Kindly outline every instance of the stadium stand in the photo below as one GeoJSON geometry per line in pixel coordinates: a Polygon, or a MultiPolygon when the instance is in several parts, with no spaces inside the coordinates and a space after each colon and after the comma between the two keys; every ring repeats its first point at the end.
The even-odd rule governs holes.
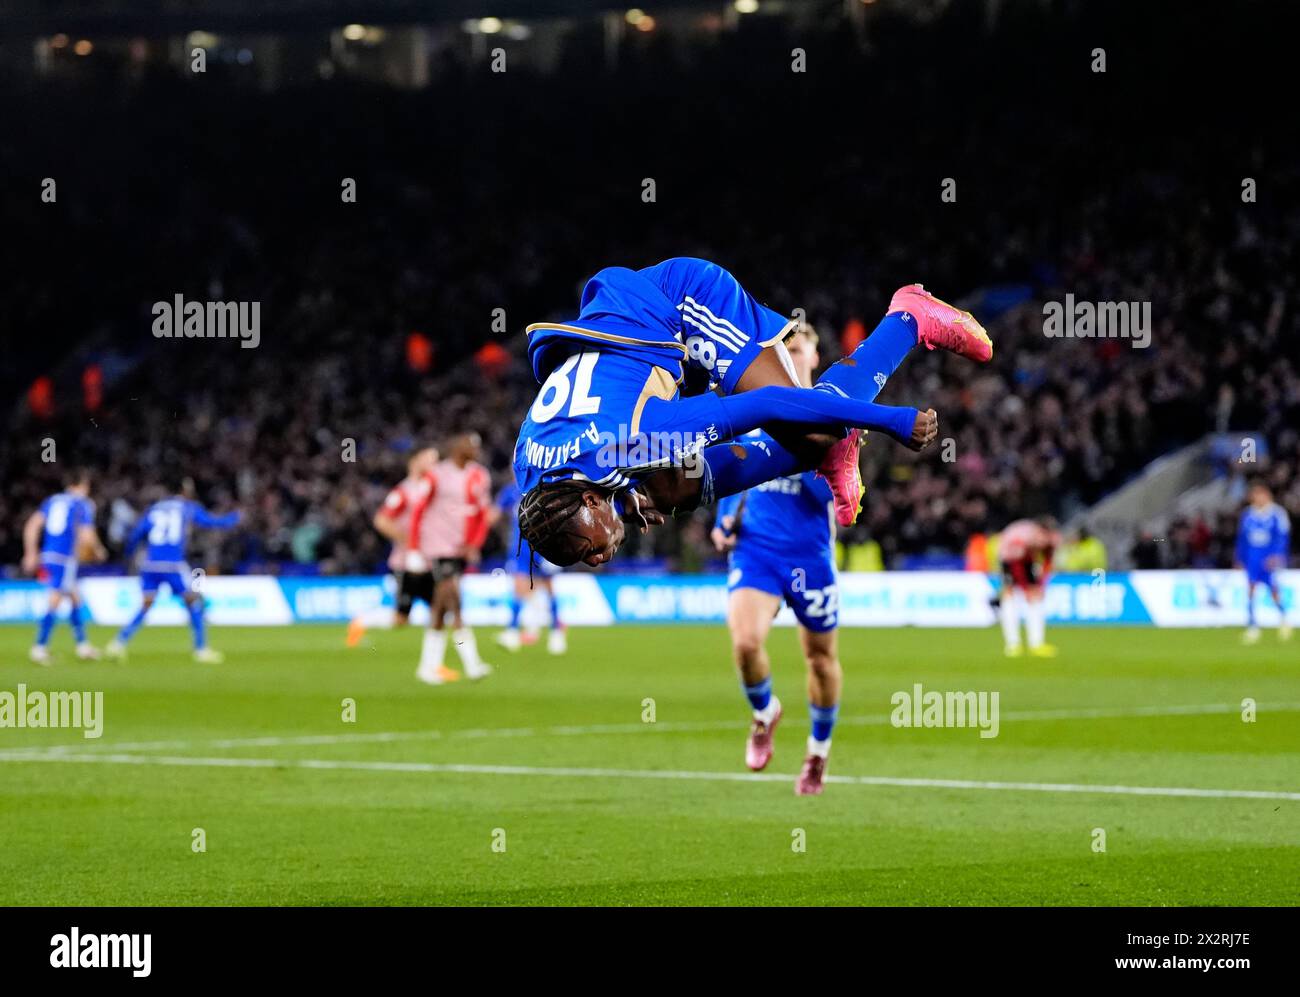
{"type": "MultiPolygon", "coordinates": [[[[38,178],[50,150],[149,147],[153,172],[142,174],[110,155],[90,156],[60,183],[58,218],[32,197],[0,194],[16,230],[46,232],[31,243],[0,241],[0,263],[21,293],[0,299],[0,323],[24,340],[4,383],[15,400],[0,451],[0,565],[17,565],[22,519],[50,489],[58,472],[33,460],[41,439],[57,439],[60,455],[97,468],[99,511],[109,540],[179,467],[194,474],[204,501],[247,510],[239,531],[205,538],[204,560],[227,570],[342,573],[381,570],[385,550],[368,521],[413,446],[466,428],[480,431],[493,472],[505,475],[517,420],[531,388],[522,356],[524,324],[573,311],[582,279],[602,266],[697,254],[721,261],[773,308],[803,308],[827,340],[824,357],[873,322],[895,286],[916,278],[986,315],[997,354],[977,375],[937,355],[917,358],[890,384],[883,401],[923,400],[939,410],[953,461],[872,440],[865,453],[871,495],[854,543],[875,542],[885,566],[962,562],[969,538],[1018,517],[1051,511],[1064,521],[1118,488],[1155,458],[1216,431],[1259,431],[1269,456],[1225,474],[1263,473],[1293,518],[1300,518],[1300,399],[1297,231],[1295,137],[1269,133],[1246,107],[1236,134],[1206,133],[1190,100],[1232,102],[1233,93],[1201,93],[1176,62],[1139,70],[1167,81],[1151,107],[1128,107],[1121,64],[1103,86],[1083,70],[1039,93],[1041,118],[987,110],[1033,83],[1036,65],[1065,57],[1064,27],[1026,8],[992,26],[967,23],[960,9],[923,31],[903,18],[881,21],[866,52],[847,31],[795,28],[773,18],[753,27],[774,55],[764,66],[726,34],[679,40],[670,50],[637,39],[604,88],[587,85],[592,39],[580,34],[549,73],[521,70],[496,77],[449,59],[426,92],[392,92],[351,80],[299,81],[269,94],[230,78],[203,90],[165,71],[103,78],[98,102],[51,87],[39,112],[0,97],[0,114],[29,141],[0,144],[0,174],[38,178]],[[176,294],[262,302],[260,348],[156,340],[149,334],[149,304],[176,294]],[[1042,305],[1069,292],[1082,299],[1153,302],[1152,344],[1045,338],[1042,305]],[[1268,173],[1258,203],[1242,203],[1234,146],[1268,173]],[[958,197],[939,222],[908,207],[956,176],[958,197]],[[818,54],[802,93],[785,86],[793,44],[818,54]],[[339,202],[340,178],[357,177],[363,212],[339,202]],[[890,140],[900,124],[920,121],[905,149],[890,140]],[[503,164],[529,157],[530,185],[503,164]],[[508,334],[493,333],[495,308],[506,309],[508,334]],[[176,116],[201,119],[205,127],[176,131],[176,116]],[[653,204],[640,197],[645,176],[658,184],[653,204]],[[1152,114],[1167,119],[1158,136],[1145,126],[1152,114]],[[764,107],[762,135],[745,113],[764,107]],[[356,441],[356,462],[341,458],[345,440],[356,441]],[[743,170],[745,195],[728,185],[743,170]]],[[[1171,522],[1165,544],[1138,537],[1131,555],[1141,566],[1227,565],[1231,558],[1232,512],[1218,510],[1171,522]]],[[[634,543],[630,556],[688,568],[709,556],[703,517],[634,543]]],[[[1210,41],[1188,31],[1175,59],[1217,58],[1210,41]]],[[[1106,8],[1109,31],[1141,30],[1140,13],[1106,8]]]]}

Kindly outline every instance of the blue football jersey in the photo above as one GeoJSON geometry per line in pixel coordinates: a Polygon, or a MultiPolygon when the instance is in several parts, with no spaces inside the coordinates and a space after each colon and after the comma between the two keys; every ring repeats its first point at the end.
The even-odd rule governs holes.
{"type": "Polygon", "coordinates": [[[239,512],[234,512],[221,516],[212,516],[197,502],[179,497],[159,501],[150,506],[140,518],[126,544],[126,552],[128,556],[143,539],[146,543],[146,553],[143,565],[147,570],[161,570],[184,565],[190,530],[193,525],[222,528],[235,525],[239,520],[239,512]]]}
{"type": "Polygon", "coordinates": [[[682,462],[689,454],[729,436],[721,408],[710,393],[695,397],[690,408],[665,404],[677,401],[686,367],[729,394],[762,350],[780,339],[794,323],[756,302],[724,268],[700,259],[674,258],[639,271],[615,267],[600,271],[584,288],[580,315],[568,323],[542,323],[529,327],[529,356],[535,375],[542,386],[521,427],[514,460],[516,481],[524,494],[546,479],[582,478],[615,490],[627,488],[649,469],[682,462]]]}
{"type": "Polygon", "coordinates": [[[601,350],[573,354],[551,373],[524,418],[514,456],[515,478],[523,494],[545,481],[573,478],[591,481],[615,491],[630,487],[640,476],[658,467],[680,463],[701,447],[725,438],[729,425],[717,396],[709,394],[678,403],[678,388],[663,368],[622,352],[601,350]]]}
{"type": "Polygon", "coordinates": [[[562,323],[538,323],[528,327],[530,360],[537,380],[542,383],[576,349],[618,350],[667,370],[675,382],[682,380],[686,366],[729,394],[761,349],[778,341],[796,323],[755,301],[732,275],[719,265],[701,259],[680,257],[639,270],[617,267],[602,269],[584,285],[578,317],[562,323]]]}
{"type": "Polygon", "coordinates": [[[758,550],[779,560],[792,564],[802,561],[833,558],[832,494],[828,483],[814,472],[809,471],[765,482],[737,495],[727,497],[718,501],[716,523],[720,527],[724,516],[739,516],[738,547],[758,550]]]}
{"type": "MultiPolygon", "coordinates": [[[[776,478],[719,501],[715,525],[723,528],[726,517],[732,517],[737,542],[729,557],[728,591],[749,587],[778,596],[791,606],[799,623],[813,632],[825,632],[838,626],[839,594],[833,553],[832,496],[828,483],[812,471],[776,478]]],[[[756,432],[748,437],[758,446],[771,438],[756,432]]]]}
{"type": "Polygon", "coordinates": [[[69,492],[62,492],[46,499],[39,508],[44,520],[44,524],[40,555],[42,560],[57,563],[76,561],[76,537],[82,526],[93,525],[95,516],[95,506],[88,498],[69,492]]]}
{"type": "Polygon", "coordinates": [[[1245,566],[1259,566],[1272,557],[1286,557],[1289,552],[1290,527],[1288,515],[1282,507],[1275,503],[1262,510],[1257,510],[1252,506],[1248,506],[1241,515],[1236,548],[1237,559],[1245,566]]]}

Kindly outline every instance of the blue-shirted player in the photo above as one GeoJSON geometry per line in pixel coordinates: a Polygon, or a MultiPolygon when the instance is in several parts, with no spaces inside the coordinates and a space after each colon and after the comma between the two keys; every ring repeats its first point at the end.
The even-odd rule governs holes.
{"type": "MultiPolygon", "coordinates": [[[[833,549],[833,500],[828,483],[811,471],[762,483],[743,493],[719,500],[712,538],[719,550],[729,550],[728,617],[734,660],[753,714],[745,755],[747,767],[757,772],[767,767],[773,753],[773,734],[782,716],[782,705],[772,690],[771,668],[765,645],[774,618],[783,601],[790,605],[799,623],[801,644],[806,663],[811,725],[803,768],[795,784],[796,795],[820,795],[842,688],[842,673],[837,650],[838,590],[833,549]]],[[[800,382],[807,385],[819,362],[816,332],[804,323],[785,340],[800,382]]],[[[771,442],[765,434],[755,433],[754,439],[771,442]]]]}
{"type": "Polygon", "coordinates": [[[235,526],[241,520],[238,510],[219,516],[207,512],[194,498],[194,482],[186,478],[178,494],[152,504],[138,520],[126,543],[125,555],[128,560],[143,541],[146,548],[140,567],[143,602],[137,613],[122,629],[104,651],[111,659],[126,660],[126,645],[142,625],[162,586],[184,601],[189,614],[194,643],[193,658],[196,662],[214,664],[223,661],[221,653],[207,646],[204,616],[205,599],[194,582],[185,556],[191,526],[223,529],[235,526]]]}
{"type": "Polygon", "coordinates": [[[1258,641],[1260,634],[1255,617],[1254,596],[1257,585],[1266,585],[1279,612],[1280,620],[1278,635],[1281,640],[1289,640],[1293,631],[1288,621],[1276,573],[1286,567],[1290,546],[1290,523],[1286,511],[1273,501],[1271,490],[1260,481],[1251,486],[1249,494],[1250,503],[1241,515],[1235,551],[1237,566],[1245,570],[1247,578],[1247,604],[1248,626],[1242,638],[1245,643],[1252,644],[1258,641]]]}
{"type": "Polygon", "coordinates": [[[509,626],[496,637],[497,644],[513,652],[536,639],[536,632],[521,631],[520,622],[525,606],[534,599],[533,587],[541,588],[547,596],[550,619],[547,647],[550,654],[564,654],[567,650],[567,638],[553,584],[553,577],[561,572],[560,567],[534,555],[530,546],[520,537],[517,514],[522,492],[513,481],[500,492],[494,507],[494,519],[504,519],[508,525],[506,541],[506,570],[512,577],[509,626]]]}
{"type": "Polygon", "coordinates": [[[69,475],[65,482],[65,490],[46,499],[37,511],[30,516],[24,525],[24,571],[37,576],[48,588],[48,609],[38,624],[37,638],[29,654],[31,661],[45,665],[51,663],[48,646],[59,606],[66,600],[69,605],[69,619],[76,641],[76,658],[83,660],[95,660],[100,654],[87,640],[82,603],[76,589],[77,569],[81,557],[101,561],[108,555],[95,530],[95,507],[89,497],[91,485],[89,473],[79,470],[69,475]]]}
{"type": "Polygon", "coordinates": [[[586,283],[576,319],[529,326],[529,358],[541,388],[524,421],[516,447],[514,469],[523,496],[519,512],[521,533],[537,553],[558,565],[606,563],[624,540],[623,517],[645,529],[670,515],[779,477],[815,468],[829,480],[840,521],[851,522],[860,508],[862,490],[858,467],[860,436],[844,427],[875,428],[919,451],[937,436],[936,413],[873,403],[889,376],[918,343],[984,361],[992,356],[991,340],[972,316],[938,300],[916,284],[895,293],[886,316],[863,344],[826,372],[812,389],[797,387],[782,340],[794,323],[755,301],[725,269],[703,260],[678,257],[639,271],[618,267],[602,270],[586,283]],[[774,439],[760,448],[751,441],[712,447],[763,426],[774,439]],[[682,396],[681,381],[715,384],[720,392],[682,396]]]}

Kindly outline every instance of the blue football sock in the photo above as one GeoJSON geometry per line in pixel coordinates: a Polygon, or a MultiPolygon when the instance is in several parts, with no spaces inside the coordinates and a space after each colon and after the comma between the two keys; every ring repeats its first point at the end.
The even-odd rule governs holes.
{"type": "Polygon", "coordinates": [[[50,610],[41,619],[39,623],[36,644],[39,646],[44,646],[48,644],[52,630],[55,624],[56,618],[56,614],[54,610],[50,610]]]}
{"type": "Polygon", "coordinates": [[[516,595],[512,595],[509,602],[510,614],[510,618],[509,629],[518,629],[521,614],[523,606],[522,600],[516,595]]]}
{"type": "Polygon", "coordinates": [[[811,734],[814,741],[825,741],[830,738],[838,715],[839,703],[834,704],[828,707],[822,707],[810,703],[811,734]]]}
{"type": "Polygon", "coordinates": [[[743,686],[745,694],[752,708],[756,711],[760,711],[766,709],[770,703],[772,696],[772,681],[770,675],[755,685],[747,685],[743,686]]]}
{"type": "Polygon", "coordinates": [[[135,615],[121,630],[118,634],[116,640],[122,644],[126,644],[142,625],[146,617],[148,610],[143,603],[135,615]]]}
{"type": "Polygon", "coordinates": [[[79,644],[86,642],[86,635],[83,611],[83,608],[79,603],[72,606],[70,613],[69,621],[73,630],[76,642],[79,644]]]}
{"type": "Polygon", "coordinates": [[[1247,612],[1248,626],[1252,628],[1256,626],[1255,611],[1254,586],[1248,586],[1247,601],[1247,612]]]}
{"type": "Polygon", "coordinates": [[[549,596],[551,619],[551,629],[560,629],[562,625],[560,617],[558,597],[552,589],[549,596]]]}
{"type": "Polygon", "coordinates": [[[917,321],[908,313],[900,312],[885,316],[869,336],[849,356],[836,362],[818,380],[818,385],[832,385],[851,398],[867,401],[873,401],[906,356],[917,344],[917,321]]]}
{"type": "Polygon", "coordinates": [[[188,605],[195,650],[203,650],[206,646],[206,641],[204,615],[204,604],[200,599],[188,605]]]}

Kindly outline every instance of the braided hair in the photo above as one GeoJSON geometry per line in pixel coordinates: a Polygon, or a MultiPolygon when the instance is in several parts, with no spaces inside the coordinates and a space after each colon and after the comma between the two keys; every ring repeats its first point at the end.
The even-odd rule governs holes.
{"type": "Polygon", "coordinates": [[[576,563],[578,559],[573,540],[582,538],[580,534],[565,528],[572,518],[584,506],[583,493],[600,488],[585,480],[567,479],[540,483],[522,497],[518,513],[521,540],[526,540],[535,553],[557,565],[566,566],[576,563]]]}

